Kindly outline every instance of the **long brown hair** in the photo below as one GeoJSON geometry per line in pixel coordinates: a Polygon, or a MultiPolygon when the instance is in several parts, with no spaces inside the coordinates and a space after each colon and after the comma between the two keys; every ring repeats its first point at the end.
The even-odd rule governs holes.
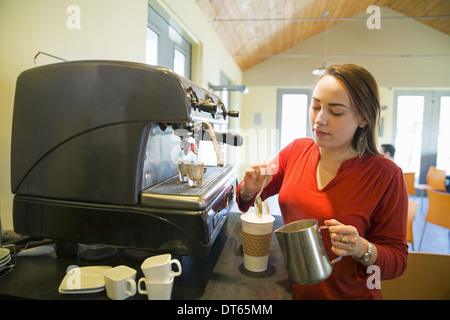
{"type": "Polygon", "coordinates": [[[352,142],[353,149],[357,150],[358,139],[362,136],[366,142],[366,153],[373,155],[379,155],[377,147],[377,140],[381,108],[380,108],[378,87],[375,79],[367,70],[360,66],[352,64],[337,64],[328,66],[324,74],[321,78],[325,75],[330,75],[342,82],[347,89],[356,111],[368,124],[363,128],[358,127],[354,135],[352,142]]]}

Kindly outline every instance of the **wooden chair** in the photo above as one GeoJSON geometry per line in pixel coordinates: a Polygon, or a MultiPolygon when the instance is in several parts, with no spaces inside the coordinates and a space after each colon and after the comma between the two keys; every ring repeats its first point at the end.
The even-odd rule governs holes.
{"type": "Polygon", "coordinates": [[[414,250],[414,246],[413,229],[413,222],[419,203],[414,201],[409,200],[408,203],[408,209],[407,228],[407,242],[411,243],[412,246],[412,250],[414,250]]]}
{"type": "Polygon", "coordinates": [[[445,228],[450,229],[450,194],[436,191],[429,189],[431,190],[427,190],[429,203],[421,238],[419,248],[419,252],[421,247],[421,246],[427,224],[429,222],[441,226],[445,228]]]}
{"type": "Polygon", "coordinates": [[[446,254],[434,254],[428,253],[410,252],[408,256],[408,266],[404,273],[399,277],[395,279],[381,281],[381,290],[383,295],[383,299],[388,300],[446,300],[450,299],[450,255],[446,254]]]}
{"type": "Polygon", "coordinates": [[[415,173],[413,172],[409,173],[404,173],[404,176],[406,184],[408,195],[416,196],[415,195],[415,185],[414,187],[415,179],[415,173]]]}

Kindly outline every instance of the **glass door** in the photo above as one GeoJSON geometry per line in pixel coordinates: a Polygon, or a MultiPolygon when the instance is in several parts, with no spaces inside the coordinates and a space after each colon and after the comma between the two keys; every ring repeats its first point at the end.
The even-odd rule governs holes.
{"type": "Polygon", "coordinates": [[[418,177],[420,172],[421,148],[422,143],[423,121],[425,100],[423,96],[417,95],[401,95],[397,97],[397,117],[396,126],[397,126],[395,143],[394,145],[396,149],[395,156],[395,162],[402,168],[403,172],[414,172],[416,177],[418,177]]]}
{"type": "Polygon", "coordinates": [[[450,151],[448,147],[448,143],[450,136],[450,131],[447,123],[450,118],[450,92],[426,91],[395,91],[395,98],[394,127],[396,152],[394,161],[402,168],[403,172],[416,172],[416,181],[420,183],[426,183],[426,176],[430,166],[435,166],[439,169],[445,170],[450,174],[450,151]]]}
{"type": "Polygon", "coordinates": [[[438,138],[437,161],[437,168],[447,171],[447,176],[450,175],[450,124],[449,126],[450,118],[450,95],[445,95],[443,94],[439,96],[440,110],[439,134],[438,138]]]}

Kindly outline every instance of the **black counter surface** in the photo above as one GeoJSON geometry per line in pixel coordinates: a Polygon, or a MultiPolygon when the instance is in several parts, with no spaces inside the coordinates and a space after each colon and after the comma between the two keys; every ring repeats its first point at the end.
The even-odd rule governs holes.
{"type": "MultiPolygon", "coordinates": [[[[290,283],[286,271],[282,254],[275,234],[273,234],[268,270],[258,273],[249,272],[244,267],[242,244],[240,213],[231,212],[227,220],[214,243],[209,254],[205,257],[172,256],[181,261],[182,269],[182,274],[175,278],[171,300],[291,300],[290,283]]],[[[103,261],[87,262],[78,255],[71,258],[57,258],[56,254],[40,256],[18,256],[16,262],[16,266],[9,274],[0,279],[0,299],[73,300],[107,300],[106,290],[97,293],[83,294],[59,294],[58,289],[70,266],[95,266],[104,265],[114,267],[120,265],[126,265],[137,270],[136,283],[143,275],[140,265],[148,257],[155,254],[133,250],[119,249],[116,255],[103,261]]],[[[281,216],[276,216],[274,230],[282,226],[281,216]]],[[[129,300],[144,300],[148,297],[138,293],[129,300]]]]}

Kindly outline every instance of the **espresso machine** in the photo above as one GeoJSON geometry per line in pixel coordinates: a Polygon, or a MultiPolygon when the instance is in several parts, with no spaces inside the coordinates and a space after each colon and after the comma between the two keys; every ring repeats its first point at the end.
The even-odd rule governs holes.
{"type": "Polygon", "coordinates": [[[228,111],[218,96],[165,68],[123,61],[94,61],[89,60],[57,63],[28,69],[19,75],[16,87],[13,116],[11,156],[11,190],[14,195],[13,216],[15,232],[35,237],[117,248],[127,248],[180,255],[203,256],[207,255],[225,220],[233,203],[237,177],[234,169],[226,164],[223,158],[224,145],[239,146],[244,142],[241,136],[231,132],[219,132],[214,128],[226,126],[229,117],[238,117],[238,112],[228,111]],[[207,166],[200,186],[191,187],[178,179],[178,162],[187,157],[194,159],[201,153],[200,142],[214,144],[216,163],[207,166]]]}

